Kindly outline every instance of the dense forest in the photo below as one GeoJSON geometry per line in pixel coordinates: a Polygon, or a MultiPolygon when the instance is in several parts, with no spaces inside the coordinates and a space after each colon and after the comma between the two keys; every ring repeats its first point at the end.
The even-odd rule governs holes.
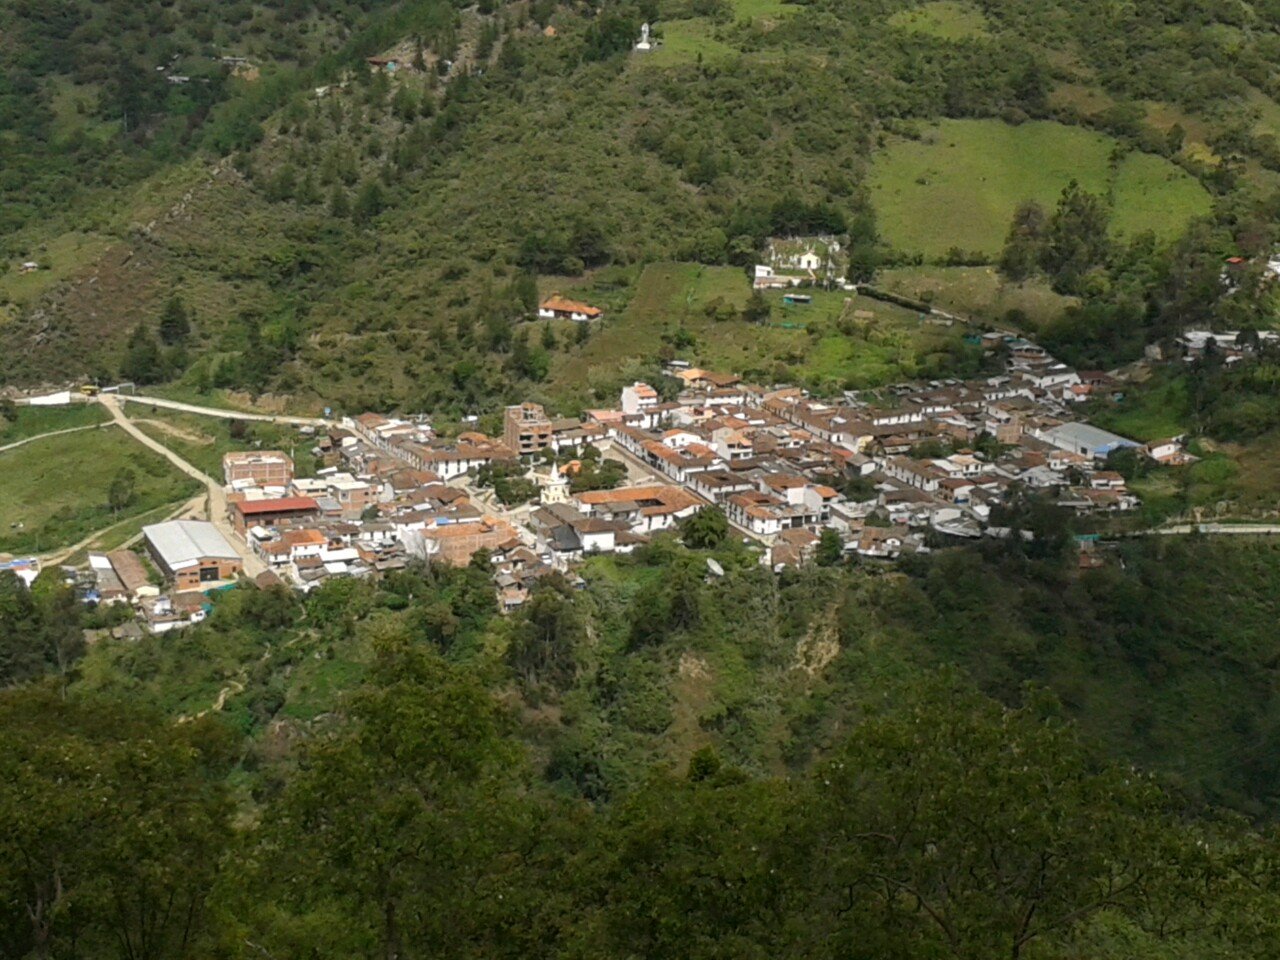
{"type": "Polygon", "coordinates": [[[731,541],[696,551],[662,538],[633,560],[599,558],[587,565],[585,591],[551,579],[517,615],[498,615],[483,562],[458,570],[414,568],[375,584],[335,579],[300,602],[287,591],[243,587],[219,597],[213,616],[189,633],[83,647],[80,615],[53,577],[29,592],[0,577],[4,677],[20,683],[0,695],[0,885],[6,955],[42,957],[533,956],[1256,957],[1275,949],[1274,814],[1280,775],[1270,751],[1277,711],[1273,635],[1280,552],[1267,545],[1132,542],[1100,570],[1075,570],[1074,551],[1000,544],[921,557],[905,568],[814,566],[776,578],[731,541]],[[717,557],[727,576],[707,577],[706,556],[717,557]]]}

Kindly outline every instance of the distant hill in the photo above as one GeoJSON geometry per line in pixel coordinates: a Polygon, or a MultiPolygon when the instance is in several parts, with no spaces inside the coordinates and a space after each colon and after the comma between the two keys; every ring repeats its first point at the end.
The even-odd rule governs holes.
{"type": "MultiPolygon", "coordinates": [[[[1100,197],[1113,247],[1082,267],[1105,279],[1047,276],[1058,292],[1106,301],[1152,299],[1150,284],[1193,216],[1212,221],[1190,244],[1214,257],[1271,242],[1263,201],[1279,181],[1275,21],[1260,7],[1198,11],[1194,23],[1149,4],[794,4],[715,0],[611,5],[604,13],[544,1],[460,8],[435,0],[299,5],[291,3],[0,3],[1,62],[0,117],[23,117],[0,142],[5,200],[0,278],[0,384],[118,376],[329,398],[342,405],[479,411],[520,395],[592,399],[580,376],[591,335],[526,323],[539,276],[590,286],[600,268],[619,268],[605,329],[622,320],[642,264],[661,260],[744,268],[766,236],[840,233],[865,266],[995,262],[1015,206],[1031,199],[1051,208],[1068,178],[1100,197]],[[182,341],[156,343],[161,312],[176,299],[192,320],[182,341]],[[642,20],[654,24],[655,50],[632,51],[642,20]],[[1121,248],[1150,228],[1156,241],[1129,254],[1121,248]]],[[[1143,325],[1109,351],[1119,361],[1156,335],[1163,303],[1145,304],[1143,325]]],[[[859,366],[839,363],[819,376],[830,385],[860,382],[859,366]]]]}

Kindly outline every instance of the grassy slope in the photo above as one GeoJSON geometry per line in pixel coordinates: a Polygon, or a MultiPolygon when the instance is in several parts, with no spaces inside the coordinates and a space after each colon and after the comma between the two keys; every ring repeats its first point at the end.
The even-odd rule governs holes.
{"type": "Polygon", "coordinates": [[[87,534],[138,513],[144,513],[165,504],[175,504],[197,492],[195,484],[162,459],[113,427],[39,440],[18,449],[0,454],[0,550],[12,552],[46,551],[78,541],[87,534]],[[114,477],[123,468],[132,470],[136,478],[134,503],[117,515],[108,507],[108,490],[114,477]],[[15,529],[13,523],[23,523],[22,529],[15,529]]]}
{"type": "Polygon", "coordinates": [[[901,10],[891,16],[888,21],[891,26],[940,39],[953,41],[986,38],[990,32],[990,24],[981,10],[971,4],[954,0],[934,0],[916,7],[901,10]]]}
{"type": "Polygon", "coordinates": [[[76,404],[62,407],[37,407],[17,406],[15,420],[0,422],[0,446],[25,438],[65,429],[102,423],[109,419],[109,415],[100,404],[76,404]]]}
{"type": "Polygon", "coordinates": [[[1210,199],[1203,187],[1182,170],[1160,156],[1135,152],[1126,156],[1119,166],[1113,181],[1114,208],[1111,225],[1113,231],[1119,235],[1133,236],[1151,229],[1158,237],[1167,238],[1175,235],[1191,218],[1209,213],[1210,199]]]}
{"type": "MultiPolygon", "coordinates": [[[[675,19],[659,19],[657,25],[660,42],[657,48],[635,59],[636,65],[642,67],[666,67],[699,61],[709,64],[727,61],[742,54],[742,47],[734,41],[731,24],[718,24],[707,16],[675,19]]],[[[782,0],[730,0],[731,22],[771,26],[801,11],[804,7],[782,0]]]]}
{"type": "Polygon", "coordinates": [[[895,306],[842,292],[805,291],[814,297],[811,306],[784,307],[779,291],[767,294],[774,311],[769,327],[750,325],[738,319],[715,320],[707,315],[706,306],[718,301],[738,311],[750,296],[750,286],[742,269],[667,262],[647,265],[636,283],[634,295],[625,309],[603,321],[583,348],[560,356],[551,371],[551,392],[566,394],[609,385],[637,370],[639,363],[656,357],[664,339],[683,329],[695,338],[694,346],[676,351],[682,358],[714,368],[729,370],[764,379],[785,379],[779,373],[827,392],[847,386],[876,386],[908,375],[916,360],[959,336],[959,331],[922,325],[915,313],[895,306]],[[851,334],[837,328],[842,317],[846,322],[851,334]]]}
{"type": "Polygon", "coordinates": [[[1051,208],[1065,184],[1074,178],[1088,191],[1106,195],[1114,189],[1115,229],[1125,231],[1148,228],[1165,237],[1177,231],[1190,215],[1208,211],[1208,194],[1187,175],[1163,159],[1134,154],[1123,159],[1113,180],[1108,161],[1115,142],[1105,135],[1049,122],[1029,122],[1016,127],[988,120],[944,121],[929,130],[921,140],[896,140],[876,157],[870,183],[884,236],[897,248],[939,257],[954,245],[964,250],[998,253],[1016,204],[1029,198],[1051,208]]]}
{"type": "Polygon", "coordinates": [[[944,267],[923,266],[892,268],[881,271],[876,280],[878,286],[917,299],[927,299],[941,309],[982,320],[1004,321],[1009,310],[1020,310],[1034,328],[1054,319],[1068,306],[1076,302],[1074,298],[1055,293],[1043,281],[1033,280],[1016,284],[1005,283],[993,267],[944,267]]]}

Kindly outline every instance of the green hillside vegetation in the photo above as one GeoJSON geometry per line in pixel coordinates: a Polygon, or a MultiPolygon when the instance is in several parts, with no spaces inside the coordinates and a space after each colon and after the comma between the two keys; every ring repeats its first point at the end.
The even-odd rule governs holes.
{"type": "Polygon", "coordinates": [[[287,730],[333,712],[375,657],[373,638],[386,623],[407,618],[422,643],[484,673],[510,670],[520,698],[520,727],[546,779],[596,800],[622,796],[642,785],[654,765],[683,765],[705,747],[757,777],[805,769],[886,696],[942,665],[959,669],[981,690],[1008,703],[1022,703],[1028,680],[1051,689],[1094,750],[1157,773],[1192,803],[1224,803],[1259,817],[1274,818],[1280,770],[1264,751],[1280,711],[1270,687],[1280,550],[1265,542],[1151,539],[1126,543],[1100,570],[1077,573],[1071,551],[1030,558],[1011,555],[1006,547],[946,551],[908,564],[903,575],[878,568],[812,569],[777,580],[736,547],[715,554],[731,573],[724,581],[702,583],[702,556],[661,543],[635,559],[601,558],[586,565],[586,592],[574,595],[554,586],[510,620],[496,617],[482,567],[392,578],[383,588],[336,580],[306,600],[307,615],[262,612],[266,599],[241,592],[220,599],[213,619],[179,637],[95,646],[81,666],[82,688],[154,705],[172,715],[199,712],[231,684],[224,713],[264,751],[287,730]],[[538,630],[555,630],[552,648],[532,646],[538,630]]]}
{"type": "MultiPolygon", "coordinates": [[[[1046,843],[1063,853],[1053,888],[1074,916],[1037,930],[1035,954],[1141,960],[1206,955],[1238,960],[1266,954],[1270,935],[1246,918],[1271,915],[1270,831],[1280,790],[1280,766],[1269,750],[1280,716],[1274,681],[1280,548],[1268,541],[1149,538],[1104,548],[1102,569],[1078,570],[1069,526],[1033,507],[1008,518],[1037,535],[921,555],[898,565],[811,566],[776,576],[734,540],[694,552],[663,536],[631,557],[595,558],[585,565],[583,590],[551,577],[516,614],[498,614],[486,557],[462,569],[411,567],[376,582],[335,578],[305,597],[247,586],[217,596],[211,617],[181,634],[83,645],[79,626],[95,622],[53,573],[28,592],[0,574],[0,817],[13,844],[38,831],[75,870],[79,944],[133,926],[132,914],[97,909],[92,886],[125,870],[164,870],[163,894],[142,882],[134,893],[144,904],[185,897],[201,905],[190,926],[150,928],[172,957],[197,957],[212,943],[305,947],[316,956],[380,956],[397,937],[441,947],[407,956],[442,957],[482,942],[481,956],[635,956],[639,936],[654,953],[727,958],[722,944],[765,944],[810,956],[843,957],[872,930],[888,956],[945,955],[948,938],[928,913],[832,870],[888,869],[920,886],[942,865],[955,876],[936,888],[967,956],[989,956],[1019,939],[1026,900],[1007,913],[1001,863],[1042,863],[1046,843]],[[1143,892],[1096,910],[1097,890],[1119,871],[1143,892]],[[391,933],[377,875],[398,882],[391,933]],[[129,818],[99,800],[104,788],[131,804],[129,818]],[[761,898],[783,922],[752,926],[761,898]],[[1197,920],[1190,928],[1152,919],[1165,909],[1197,920]],[[432,862],[381,850],[418,850],[431,839],[432,862]],[[901,855],[883,836],[916,837],[901,855]],[[726,575],[707,578],[707,556],[717,558],[726,575]],[[143,811],[154,833],[132,834],[143,811]],[[44,684],[8,686],[49,672],[44,684]],[[486,923],[460,927],[478,909],[486,923]],[[1003,888],[992,901],[971,892],[1003,888]]],[[[39,876],[27,858],[0,857],[0,883],[33,890],[39,876]]],[[[24,957],[31,930],[17,915],[0,926],[24,957]]],[[[1048,896],[1038,881],[1023,897],[1048,896]]]]}
{"type": "Polygon", "coordinates": [[[1033,329],[1057,319],[1068,307],[1079,304],[1077,299],[1054,292],[1044,281],[1037,278],[1012,283],[1001,277],[995,266],[962,267],[916,266],[884,268],[876,276],[876,285],[888,291],[929,303],[937,308],[979,321],[1009,323],[1011,317],[1033,329]]]}
{"type": "Polygon", "coordinates": [[[934,0],[898,11],[887,20],[890,25],[911,32],[950,41],[984,39],[989,36],[989,23],[980,8],[968,3],[951,0],[934,0]]]}
{"type": "Polygon", "coordinates": [[[0,447],[22,439],[56,431],[102,423],[110,418],[105,408],[96,404],[79,404],[67,406],[50,407],[18,405],[5,405],[0,401],[0,447]]]}
{"type": "Polygon", "coordinates": [[[1166,239],[1179,233],[1191,218],[1209,212],[1209,196],[1194,179],[1161,157],[1130,152],[1114,165],[1110,162],[1117,143],[1107,136],[1053,123],[1033,122],[1017,126],[977,121],[944,121],[923,131],[918,140],[898,139],[875,157],[870,188],[885,241],[902,251],[943,258],[952,248],[989,255],[999,250],[1015,207],[1025,199],[1051,205],[1068,181],[1075,179],[1085,190],[1108,197],[1113,208],[1111,230],[1121,234],[1149,230],[1166,239]]]}
{"type": "Polygon", "coordinates": [[[37,440],[16,449],[0,453],[0,552],[41,552],[67,546],[98,529],[166,504],[176,504],[197,492],[193,481],[113,426],[37,440]]]}
{"type": "Polygon", "coordinates": [[[1274,517],[1276,480],[1280,473],[1280,404],[1276,397],[1277,360],[1274,348],[1264,348],[1260,357],[1226,367],[1212,357],[1189,364],[1185,369],[1163,369],[1126,389],[1121,400],[1092,403],[1089,418],[1103,426],[1145,441],[1183,435],[1192,438],[1191,448],[1202,460],[1187,467],[1133,470],[1133,465],[1125,466],[1148,501],[1145,508],[1153,515],[1196,516],[1205,518],[1244,519],[1274,517]]]}
{"type": "MultiPolygon", "coordinates": [[[[190,338],[156,367],[158,377],[199,393],[218,388],[291,395],[303,407],[333,401],[343,408],[408,406],[474,412],[542,390],[547,371],[574,368],[575,337],[560,337],[544,361],[518,344],[528,275],[581,276],[612,264],[630,272],[657,260],[746,267],[767,235],[858,230],[858,243],[892,259],[904,250],[963,261],[997,255],[1014,205],[1033,197],[1050,203],[1069,177],[1102,194],[1114,208],[1113,234],[1154,230],[1163,241],[1210,205],[1193,177],[1218,196],[1226,248],[1254,222],[1261,172],[1274,160],[1262,138],[1231,133],[1252,109],[1249,90],[1275,93],[1258,68],[1268,50],[1261,34],[1207,31],[1189,23],[1155,29],[1142,12],[1089,3],[1066,16],[1003,4],[982,7],[991,35],[983,44],[955,43],[886,23],[925,8],[763,4],[622,6],[601,20],[561,6],[452,9],[431,0],[390,0],[361,12],[325,8],[291,58],[268,57],[268,45],[295,28],[272,4],[264,4],[258,38],[234,37],[265,69],[257,82],[227,77],[208,111],[196,111],[182,149],[156,153],[132,175],[88,198],[59,194],[93,216],[23,221],[7,239],[12,262],[50,250],[50,270],[2,281],[33,284],[6,312],[0,378],[17,381],[118,374],[139,321],[153,332],[166,302],[179,294],[192,315],[190,338]],[[718,60],[693,42],[674,63],[630,53],[642,19],[666,30],[690,22],[736,55],[718,60]],[[390,50],[426,68],[372,76],[361,57],[390,50]],[[1200,165],[1181,147],[1203,137],[1227,163],[1200,165]],[[1067,88],[1100,93],[1086,108],[1057,99],[1067,88]],[[933,146],[908,136],[940,125],[945,132],[933,146]],[[1158,123],[1141,104],[1164,104],[1158,123]]],[[[55,90],[59,125],[70,122],[90,80],[50,68],[48,58],[35,88],[55,90]]],[[[173,119],[163,98],[150,101],[146,151],[173,119]]],[[[1099,286],[1089,296],[1113,306],[1114,289],[1099,286]]],[[[1141,336],[1123,341],[1130,357],[1141,336]]]]}
{"type": "MultiPolygon", "coordinates": [[[[807,305],[785,306],[782,291],[769,291],[762,299],[766,313],[760,321],[749,316],[752,289],[742,269],[682,263],[656,263],[646,266],[635,282],[627,304],[591,330],[585,343],[554,358],[545,390],[569,406],[609,402],[620,387],[641,376],[652,376],[660,360],[681,359],[716,369],[732,369],[761,382],[798,382],[826,395],[845,389],[873,387],[918,375],[939,376],[973,372],[980,358],[961,342],[962,330],[924,323],[916,311],[842,291],[802,290],[813,301],[807,305]]],[[[586,286],[574,291],[594,303],[604,303],[586,286]]],[[[576,337],[571,324],[557,334],[563,339],[576,337]]]]}

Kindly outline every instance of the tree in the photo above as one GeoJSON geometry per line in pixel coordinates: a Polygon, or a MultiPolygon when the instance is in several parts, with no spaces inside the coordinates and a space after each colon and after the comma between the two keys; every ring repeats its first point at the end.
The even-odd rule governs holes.
{"type": "Polygon", "coordinates": [[[124,467],[115,474],[108,488],[108,503],[113,513],[117,514],[132,503],[136,494],[136,476],[131,469],[124,467]]]}
{"type": "Polygon", "coordinates": [[[799,853],[790,841],[792,832],[790,793],[781,781],[751,782],[701,751],[691,763],[688,777],[657,776],[611,811],[606,822],[596,828],[573,871],[586,878],[585,897],[601,906],[601,922],[591,931],[593,952],[607,956],[678,957],[694,960],[834,955],[796,949],[795,937],[805,926],[799,898],[794,896],[799,853]]]}
{"type": "Polygon", "coordinates": [[[220,782],[230,753],[223,730],[209,720],[175,725],[125,704],[83,698],[63,699],[50,684],[0,692],[0,951],[4,956],[58,958],[119,956],[141,960],[178,960],[208,956],[213,923],[206,905],[230,837],[230,806],[220,782]]]}
{"type": "Polygon", "coordinates": [[[331,192],[329,202],[329,214],[336,219],[348,219],[351,215],[350,203],[345,190],[339,185],[335,185],[331,192]]]}
{"type": "Polygon", "coordinates": [[[180,296],[174,294],[167,302],[161,314],[158,326],[158,330],[161,341],[170,347],[186,340],[190,331],[190,320],[188,312],[180,296]]]}
{"type": "Polygon", "coordinates": [[[545,684],[555,688],[563,688],[573,679],[576,665],[577,647],[586,641],[586,622],[576,606],[569,586],[562,576],[556,575],[541,582],[521,609],[513,628],[507,660],[528,685],[545,684]]]}
{"type": "Polygon", "coordinates": [[[1149,462],[1145,454],[1135,447],[1125,446],[1111,450],[1106,459],[1106,468],[1119,473],[1129,482],[1142,477],[1147,473],[1149,462]]]}
{"type": "Polygon", "coordinates": [[[999,270],[1004,277],[1013,281],[1023,281],[1035,271],[1042,257],[1047,218],[1044,210],[1037,202],[1029,200],[1019,204],[1014,213],[999,262],[999,270]]]}
{"type": "Polygon", "coordinates": [[[630,49],[638,32],[638,24],[629,17],[609,13],[602,14],[593,21],[585,36],[582,55],[584,60],[589,61],[603,60],[630,49]]]}
{"type": "Polygon", "coordinates": [[[692,549],[703,550],[713,550],[723,545],[729,535],[730,529],[727,519],[720,508],[714,505],[702,508],[681,522],[680,532],[685,545],[692,549]]]}
{"type": "Polygon", "coordinates": [[[1081,189],[1077,181],[1072,180],[1064,189],[1054,213],[1048,223],[1041,252],[1041,265],[1053,280],[1055,289],[1067,293],[1080,293],[1082,280],[1088,272],[1104,263],[1110,248],[1107,230],[1109,215],[1102,199],[1081,189]]]}
{"type": "Polygon", "coordinates": [[[139,324],[132,333],[120,369],[120,378],[139,384],[154,384],[164,379],[164,368],[159,347],[154,337],[143,324],[139,324]]]}
{"type": "Polygon", "coordinates": [[[30,589],[35,619],[34,628],[29,636],[44,664],[65,679],[72,667],[84,655],[85,643],[81,627],[82,608],[72,587],[64,581],[61,571],[48,567],[37,576],[30,589]]]}
{"type": "Polygon", "coordinates": [[[517,893],[521,875],[503,864],[511,854],[517,864],[531,836],[520,831],[523,809],[512,772],[520,757],[505,738],[506,720],[495,701],[470,673],[451,665],[389,622],[378,622],[368,633],[375,655],[368,681],[348,703],[349,722],[337,735],[312,742],[282,799],[270,809],[258,852],[268,890],[288,891],[270,910],[249,905],[263,914],[262,941],[274,955],[429,957],[510,955],[494,946],[508,937],[519,937],[529,919],[519,916],[520,904],[536,902],[517,893]],[[311,917],[331,919],[326,925],[308,921],[311,917]]]}
{"type": "Polygon", "coordinates": [[[385,209],[386,201],[382,186],[375,180],[368,180],[363,184],[358,193],[353,208],[353,218],[357,223],[366,224],[376,217],[385,209]]]}
{"type": "Polygon", "coordinates": [[[531,314],[537,309],[539,300],[536,276],[528,271],[521,271],[512,279],[510,292],[512,297],[520,306],[525,314],[531,314]]]}
{"type": "Polygon", "coordinates": [[[815,935],[836,937],[833,954],[857,949],[874,955],[1020,958],[1038,940],[1068,930],[1100,911],[1133,909],[1178,867],[1161,861],[1166,830],[1160,816],[1163,800],[1152,781],[1126,768],[1095,766],[1069,730],[1030,708],[1010,712],[945,675],[923,683],[903,709],[865,721],[810,782],[814,850],[825,851],[813,867],[826,922],[815,924],[815,935]],[[890,943],[867,942],[867,936],[889,938],[890,943]]]}
{"type": "Polygon", "coordinates": [[[40,675],[47,669],[48,664],[35,639],[42,626],[31,594],[23,582],[10,570],[0,571],[0,685],[8,685],[40,675]]]}
{"type": "Polygon", "coordinates": [[[771,306],[761,291],[757,289],[752,292],[747,301],[742,313],[743,320],[752,323],[764,323],[768,321],[771,314],[771,306]]]}
{"type": "Polygon", "coordinates": [[[392,111],[402,122],[407,123],[413,120],[418,113],[419,107],[417,100],[407,84],[400,83],[392,97],[391,106],[392,111]]]}
{"type": "Polygon", "coordinates": [[[843,545],[839,535],[835,530],[828,527],[822,530],[815,555],[815,560],[819,566],[832,566],[838,563],[843,555],[843,545]]]}

